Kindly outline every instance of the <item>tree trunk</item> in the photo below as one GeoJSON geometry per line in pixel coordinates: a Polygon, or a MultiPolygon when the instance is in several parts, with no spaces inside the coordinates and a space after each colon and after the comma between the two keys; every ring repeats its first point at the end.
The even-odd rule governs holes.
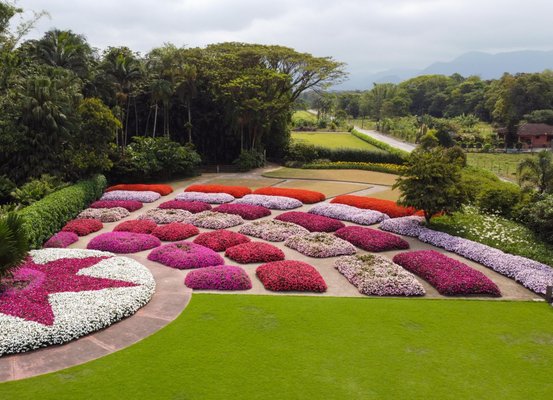
{"type": "Polygon", "coordinates": [[[188,134],[188,143],[192,143],[192,132],[191,115],[190,100],[191,99],[187,98],[186,107],[187,105],[188,122],[187,126],[188,134]]]}
{"type": "Polygon", "coordinates": [[[127,146],[128,132],[129,113],[130,109],[130,96],[129,96],[127,101],[127,105],[125,115],[125,125],[123,141],[123,146],[127,146]]]}
{"type": "Polygon", "coordinates": [[[154,121],[153,132],[153,136],[155,139],[156,135],[157,117],[158,111],[158,105],[156,101],[155,106],[154,121]]]}
{"type": "Polygon", "coordinates": [[[433,214],[432,213],[427,211],[428,210],[424,210],[424,215],[426,222],[427,226],[429,224],[433,214]]]}

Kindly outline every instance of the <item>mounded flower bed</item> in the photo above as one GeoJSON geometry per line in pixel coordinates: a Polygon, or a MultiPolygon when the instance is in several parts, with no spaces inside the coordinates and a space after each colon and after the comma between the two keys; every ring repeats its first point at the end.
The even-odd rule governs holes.
{"type": "Polygon", "coordinates": [[[302,202],[296,199],[291,198],[282,196],[274,196],[255,194],[251,194],[243,197],[243,198],[236,200],[235,204],[247,204],[265,207],[269,209],[285,210],[297,208],[302,206],[304,204],[302,202]]]}
{"type": "Polygon", "coordinates": [[[124,208],[120,207],[113,208],[88,208],[82,211],[77,217],[79,219],[95,219],[105,223],[118,221],[130,215],[130,212],[124,208]]]}
{"type": "Polygon", "coordinates": [[[64,343],[87,334],[104,328],[134,313],[149,301],[155,290],[155,281],[148,269],[134,260],[107,253],[88,250],[66,249],[44,249],[30,252],[30,257],[14,274],[14,281],[23,283],[17,286],[5,287],[0,292],[0,355],[27,351],[51,345],[64,343]]]}
{"type": "Polygon", "coordinates": [[[212,206],[207,203],[199,201],[187,201],[175,200],[171,200],[160,204],[158,208],[163,209],[180,209],[188,211],[192,213],[196,213],[204,211],[211,210],[212,206]]]}
{"type": "Polygon", "coordinates": [[[495,283],[494,283],[482,273],[457,260],[448,257],[443,254],[433,250],[423,250],[397,254],[392,260],[410,271],[420,276],[437,289],[440,294],[453,296],[458,295],[482,295],[501,296],[499,289],[495,283]]]}
{"type": "Polygon", "coordinates": [[[185,192],[192,192],[215,193],[226,193],[231,195],[236,198],[240,198],[253,192],[250,188],[243,186],[222,185],[212,184],[197,184],[189,186],[185,190],[185,192]]]}
{"type": "Polygon", "coordinates": [[[351,222],[362,225],[371,225],[382,221],[389,218],[387,215],[379,211],[362,209],[344,204],[321,203],[314,206],[308,211],[310,213],[337,219],[351,222]]]}
{"type": "Polygon", "coordinates": [[[65,248],[74,243],[78,241],[78,236],[76,233],[67,231],[62,231],[55,234],[50,238],[45,243],[43,247],[46,248],[65,248]]]}
{"type": "Polygon", "coordinates": [[[173,192],[173,188],[171,186],[162,184],[121,184],[115,185],[107,188],[105,192],[118,191],[150,191],[158,193],[163,196],[167,195],[173,192]]]}
{"type": "Polygon", "coordinates": [[[148,256],[149,260],[158,262],[169,267],[180,269],[186,269],[203,268],[211,266],[220,265],[224,265],[224,259],[216,252],[208,248],[191,242],[182,241],[161,246],[153,250],[148,256]]]}
{"type": "Polygon", "coordinates": [[[283,251],[277,247],[263,242],[248,242],[227,248],[225,254],[230,259],[242,264],[253,263],[277,261],[283,260],[285,259],[285,255],[283,251]]]}
{"type": "Polygon", "coordinates": [[[121,207],[126,209],[130,212],[135,211],[143,207],[143,203],[133,200],[99,200],[94,202],[90,206],[90,208],[110,208],[121,207]]]}
{"type": "Polygon", "coordinates": [[[76,219],[68,222],[62,229],[62,231],[67,232],[72,232],[80,236],[85,236],[91,233],[101,230],[104,227],[101,221],[94,219],[88,218],[86,219],[76,219]]]}
{"type": "Polygon", "coordinates": [[[289,237],[295,235],[309,233],[308,230],[298,225],[292,223],[276,220],[265,220],[261,221],[257,221],[243,225],[239,230],[240,233],[274,242],[283,241],[289,237]]]}
{"type": "Polygon", "coordinates": [[[175,199],[181,201],[196,201],[200,202],[216,204],[228,203],[236,199],[232,195],[225,193],[214,193],[192,192],[185,192],[177,195],[175,199]]]}
{"type": "Polygon", "coordinates": [[[212,210],[223,213],[239,215],[246,220],[253,220],[267,216],[271,215],[271,212],[268,208],[261,206],[246,204],[238,204],[233,203],[229,204],[224,204],[217,207],[212,210]]]}
{"type": "Polygon", "coordinates": [[[147,234],[127,232],[107,232],[94,237],[87,245],[87,249],[106,251],[117,253],[134,253],[154,248],[161,245],[160,241],[157,237],[147,234]]]}
{"type": "Polygon", "coordinates": [[[406,208],[398,205],[393,201],[368,197],[351,195],[340,195],[331,200],[332,203],[344,204],[359,208],[379,211],[387,215],[391,218],[394,218],[408,216],[415,214],[417,210],[411,207],[406,208]]]}
{"type": "Polygon", "coordinates": [[[154,221],[150,220],[128,220],[130,221],[125,221],[117,225],[113,230],[114,231],[128,232],[148,234],[152,233],[156,229],[157,225],[154,221]]]}
{"type": "Polygon", "coordinates": [[[277,220],[294,223],[303,227],[312,232],[333,232],[341,228],[345,227],[344,223],[335,219],[308,213],[292,211],[281,214],[274,218],[277,220]]]}
{"type": "Polygon", "coordinates": [[[335,264],[335,268],[351,283],[358,289],[360,293],[367,295],[382,296],[421,296],[426,293],[421,283],[417,280],[413,274],[407,271],[383,256],[377,255],[366,254],[364,255],[346,256],[338,258],[335,264]]]}
{"type": "Polygon", "coordinates": [[[273,291],[292,291],[315,292],[324,292],[328,289],[326,283],[318,271],[312,266],[304,262],[286,260],[267,263],[260,266],[256,269],[256,274],[266,289],[273,291]]]}
{"type": "Polygon", "coordinates": [[[318,258],[335,257],[333,256],[356,254],[356,249],[352,244],[329,233],[319,232],[311,232],[313,233],[295,235],[288,238],[284,243],[286,246],[298,251],[303,254],[309,256],[318,258]]]}
{"type": "Polygon", "coordinates": [[[223,229],[239,225],[244,223],[244,221],[241,217],[237,215],[221,213],[212,211],[204,211],[196,214],[192,214],[188,219],[188,223],[189,222],[196,226],[201,228],[214,229],[223,229]]]}
{"type": "Polygon", "coordinates": [[[100,200],[111,200],[128,201],[126,200],[134,201],[138,201],[142,203],[150,203],[158,200],[162,196],[158,193],[153,191],[141,191],[119,190],[116,190],[104,193],[100,200]]]}
{"type": "Polygon", "coordinates": [[[190,224],[184,223],[174,222],[169,224],[161,225],[156,227],[151,234],[156,237],[163,241],[180,241],[199,234],[198,228],[190,224]]]}
{"type": "Polygon", "coordinates": [[[306,204],[311,204],[326,200],[325,194],[315,191],[300,189],[287,188],[279,187],[264,187],[258,189],[253,192],[255,194],[275,196],[280,196],[292,198],[296,199],[306,204]]]}
{"type": "Polygon", "coordinates": [[[369,228],[353,226],[349,226],[340,229],[334,233],[336,236],[347,241],[364,250],[374,252],[378,252],[392,250],[408,249],[409,245],[407,241],[395,235],[369,228]]]}
{"type": "Polygon", "coordinates": [[[195,290],[225,290],[229,291],[242,290],[247,290],[252,288],[252,282],[244,269],[237,266],[219,265],[221,266],[215,266],[207,267],[191,271],[186,275],[185,282],[186,286],[195,290]]]}
{"type": "Polygon", "coordinates": [[[227,230],[222,229],[214,231],[202,233],[194,239],[194,243],[207,247],[215,251],[224,251],[228,248],[241,244],[249,242],[251,240],[248,237],[240,233],[235,232],[227,230]]]}
{"type": "Polygon", "coordinates": [[[181,209],[166,209],[154,208],[137,217],[140,220],[151,220],[158,224],[168,224],[174,222],[187,222],[192,214],[191,212],[181,209]]]}

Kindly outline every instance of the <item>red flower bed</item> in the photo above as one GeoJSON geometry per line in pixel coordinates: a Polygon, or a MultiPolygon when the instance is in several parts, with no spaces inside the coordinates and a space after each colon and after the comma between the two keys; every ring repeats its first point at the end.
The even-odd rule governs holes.
{"type": "Polygon", "coordinates": [[[107,188],[106,191],[107,192],[118,190],[133,191],[151,191],[156,192],[163,196],[167,195],[173,192],[173,188],[171,186],[162,184],[121,184],[113,186],[107,188]]]}
{"type": "Polygon", "coordinates": [[[228,204],[223,204],[217,207],[212,210],[218,212],[238,215],[247,220],[253,220],[267,216],[271,215],[271,211],[267,208],[262,206],[246,204],[230,204],[226,203],[228,204]]]}
{"type": "Polygon", "coordinates": [[[192,192],[215,193],[226,193],[231,195],[236,198],[240,198],[253,192],[250,188],[243,186],[217,185],[216,184],[197,184],[189,186],[185,190],[185,192],[192,192]]]}
{"type": "Polygon", "coordinates": [[[364,209],[369,209],[379,211],[388,215],[389,217],[394,218],[408,216],[415,214],[417,210],[411,207],[403,207],[398,205],[393,201],[368,197],[351,195],[341,195],[331,200],[331,203],[335,203],[344,204],[364,209]]]}
{"type": "Polygon", "coordinates": [[[339,238],[346,240],[356,246],[367,251],[376,252],[392,250],[405,249],[409,248],[408,242],[398,236],[385,232],[369,228],[354,226],[349,226],[340,229],[334,233],[339,238]]]}
{"type": "Polygon", "coordinates": [[[304,212],[291,211],[278,215],[275,219],[286,222],[294,223],[303,227],[312,232],[333,232],[341,228],[346,227],[344,223],[336,219],[304,212]]]}
{"type": "Polygon", "coordinates": [[[198,228],[193,225],[184,223],[176,222],[158,226],[153,230],[152,235],[157,237],[161,240],[166,241],[180,241],[199,234],[198,228]]]}
{"type": "Polygon", "coordinates": [[[235,261],[243,264],[248,263],[267,262],[284,260],[285,256],[284,252],[276,246],[267,243],[259,242],[248,242],[228,248],[225,253],[226,256],[235,261]]]}
{"type": "Polygon", "coordinates": [[[91,233],[96,232],[102,229],[103,225],[101,221],[94,219],[76,219],[68,222],[62,229],[62,231],[67,232],[72,232],[80,236],[85,236],[91,233]]]}
{"type": "Polygon", "coordinates": [[[90,208],[110,208],[121,207],[126,209],[130,212],[135,211],[143,207],[143,205],[141,202],[133,200],[101,200],[93,202],[90,206],[90,208]]]}
{"type": "Polygon", "coordinates": [[[256,194],[277,196],[281,196],[293,198],[308,204],[316,203],[322,201],[326,198],[324,194],[319,192],[301,189],[297,189],[277,187],[264,187],[257,189],[252,193],[256,194]]]}
{"type": "Polygon", "coordinates": [[[207,247],[215,251],[224,251],[228,248],[240,244],[245,243],[250,241],[250,238],[242,234],[235,232],[222,229],[210,232],[202,233],[194,239],[194,243],[207,247]]]}
{"type": "Polygon", "coordinates": [[[266,289],[273,291],[300,291],[323,292],[327,291],[327,286],[324,280],[317,270],[312,266],[303,262],[286,260],[267,263],[260,266],[256,269],[256,274],[266,289]]]}
{"type": "Polygon", "coordinates": [[[196,201],[171,200],[160,204],[158,208],[163,209],[179,209],[186,210],[192,213],[199,213],[199,212],[211,210],[212,206],[209,204],[204,202],[196,201]]]}
{"type": "Polygon", "coordinates": [[[143,233],[147,234],[151,233],[156,229],[157,225],[154,221],[150,220],[131,220],[120,223],[112,231],[118,231],[138,233],[143,233]]]}

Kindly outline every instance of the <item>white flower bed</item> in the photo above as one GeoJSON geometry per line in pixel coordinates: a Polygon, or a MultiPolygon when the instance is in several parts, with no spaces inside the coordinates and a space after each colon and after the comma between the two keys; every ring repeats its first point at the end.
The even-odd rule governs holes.
{"type": "Polygon", "coordinates": [[[329,203],[321,203],[311,208],[308,212],[314,214],[351,222],[363,225],[370,225],[389,219],[388,215],[378,211],[359,208],[343,204],[329,203]]]}
{"type": "Polygon", "coordinates": [[[136,218],[140,220],[147,219],[152,220],[158,224],[167,224],[175,222],[187,222],[192,213],[186,210],[180,209],[165,209],[155,208],[149,210],[145,213],[136,218]]]}
{"type": "Polygon", "coordinates": [[[127,209],[120,207],[116,207],[112,208],[88,208],[84,210],[78,215],[77,219],[95,219],[105,223],[118,221],[130,215],[130,213],[127,209]]]}
{"type": "Polygon", "coordinates": [[[230,194],[224,193],[215,193],[193,192],[185,192],[177,195],[175,199],[182,201],[198,201],[206,203],[212,203],[217,204],[228,203],[234,200],[236,198],[230,194]]]}
{"type": "Polygon", "coordinates": [[[296,199],[282,196],[276,196],[253,194],[248,194],[242,198],[235,201],[235,204],[247,204],[261,206],[271,209],[284,210],[297,208],[302,206],[304,204],[302,202],[296,199]]]}
{"type": "Polygon", "coordinates": [[[222,213],[211,211],[204,211],[192,215],[186,221],[200,228],[217,229],[223,229],[239,225],[244,223],[244,220],[238,215],[222,213]]]}
{"type": "Polygon", "coordinates": [[[158,200],[161,196],[159,193],[151,191],[132,191],[120,190],[117,190],[104,193],[100,200],[126,200],[139,201],[143,203],[150,203],[158,200]]]}
{"type": "Polygon", "coordinates": [[[255,237],[274,242],[283,241],[287,239],[288,237],[299,234],[306,234],[310,232],[307,229],[294,223],[277,220],[263,220],[246,224],[239,229],[239,233],[255,237]]]}

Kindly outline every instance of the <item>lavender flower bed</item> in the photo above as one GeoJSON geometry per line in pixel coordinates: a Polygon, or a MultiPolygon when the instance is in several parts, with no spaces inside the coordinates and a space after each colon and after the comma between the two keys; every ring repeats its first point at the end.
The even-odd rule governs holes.
{"type": "Polygon", "coordinates": [[[302,212],[290,211],[281,214],[274,218],[281,221],[294,223],[303,227],[312,232],[332,232],[345,227],[344,223],[336,219],[318,215],[302,212]]]}
{"type": "Polygon", "coordinates": [[[304,204],[300,201],[292,198],[280,196],[275,196],[252,194],[248,194],[242,198],[235,201],[234,204],[247,204],[261,206],[271,209],[284,210],[297,208],[302,206],[304,204]]]}
{"type": "Polygon", "coordinates": [[[539,294],[545,294],[547,286],[553,285],[553,268],[544,264],[523,257],[505,253],[500,250],[466,239],[454,236],[441,232],[432,230],[422,226],[422,217],[404,217],[383,221],[380,225],[381,229],[398,234],[416,237],[420,240],[455,253],[485,266],[520,283],[527,288],[539,294]]]}
{"type": "Polygon", "coordinates": [[[335,267],[351,283],[358,289],[360,293],[367,295],[386,296],[421,296],[426,293],[421,283],[417,280],[413,274],[407,271],[383,256],[367,254],[364,255],[348,256],[341,257],[336,260],[335,267]]]}
{"type": "Polygon", "coordinates": [[[389,219],[388,215],[378,211],[362,209],[344,204],[326,203],[321,203],[311,208],[308,212],[314,214],[347,221],[362,225],[370,225],[389,219]]]}
{"type": "Polygon", "coordinates": [[[138,201],[144,203],[150,203],[158,200],[161,196],[159,193],[151,191],[134,191],[117,190],[104,193],[100,200],[125,200],[138,201]]]}
{"type": "Polygon", "coordinates": [[[224,193],[215,193],[193,192],[185,192],[177,195],[175,199],[181,201],[197,201],[207,203],[212,203],[217,204],[228,203],[234,200],[236,198],[230,194],[224,193]]]}
{"type": "Polygon", "coordinates": [[[159,247],[153,250],[148,256],[149,260],[158,262],[162,264],[173,268],[182,269],[204,268],[206,267],[224,264],[224,259],[216,252],[208,248],[191,242],[181,241],[159,247]]]}
{"type": "Polygon", "coordinates": [[[245,222],[241,217],[237,215],[221,213],[212,211],[204,211],[199,213],[191,215],[188,219],[188,222],[196,226],[201,228],[216,229],[223,229],[239,225],[245,222]]]}
{"type": "Polygon", "coordinates": [[[95,219],[100,221],[104,223],[111,222],[115,222],[120,220],[130,215],[130,213],[127,209],[120,207],[115,207],[113,208],[88,208],[82,211],[77,217],[77,219],[95,219]]]}
{"type": "Polygon", "coordinates": [[[188,211],[181,209],[165,209],[155,208],[149,210],[145,213],[137,217],[137,219],[142,220],[151,220],[158,224],[167,224],[175,222],[187,222],[192,213],[188,211]]]}
{"type": "Polygon", "coordinates": [[[87,249],[106,251],[116,253],[133,253],[153,248],[161,245],[161,241],[156,237],[152,235],[146,234],[127,232],[121,232],[115,231],[101,234],[93,238],[87,245],[87,249]]]}
{"type": "Polygon", "coordinates": [[[355,254],[356,250],[354,246],[348,242],[328,233],[318,232],[314,232],[312,233],[295,235],[288,238],[284,243],[286,246],[296,250],[305,255],[319,258],[334,257],[334,256],[355,254]]]}
{"type": "Polygon", "coordinates": [[[270,241],[277,242],[286,240],[288,237],[299,234],[305,234],[310,232],[306,229],[293,223],[276,220],[266,220],[264,221],[258,221],[246,224],[239,229],[240,233],[270,241]]]}
{"type": "Polygon", "coordinates": [[[73,232],[60,231],[48,239],[48,241],[44,244],[44,248],[65,248],[74,243],[78,241],[78,235],[73,232]]]}
{"type": "Polygon", "coordinates": [[[197,270],[190,271],[185,279],[185,285],[190,288],[197,290],[247,290],[252,288],[252,283],[249,277],[243,268],[236,266],[221,265],[202,268],[197,270]]]}

